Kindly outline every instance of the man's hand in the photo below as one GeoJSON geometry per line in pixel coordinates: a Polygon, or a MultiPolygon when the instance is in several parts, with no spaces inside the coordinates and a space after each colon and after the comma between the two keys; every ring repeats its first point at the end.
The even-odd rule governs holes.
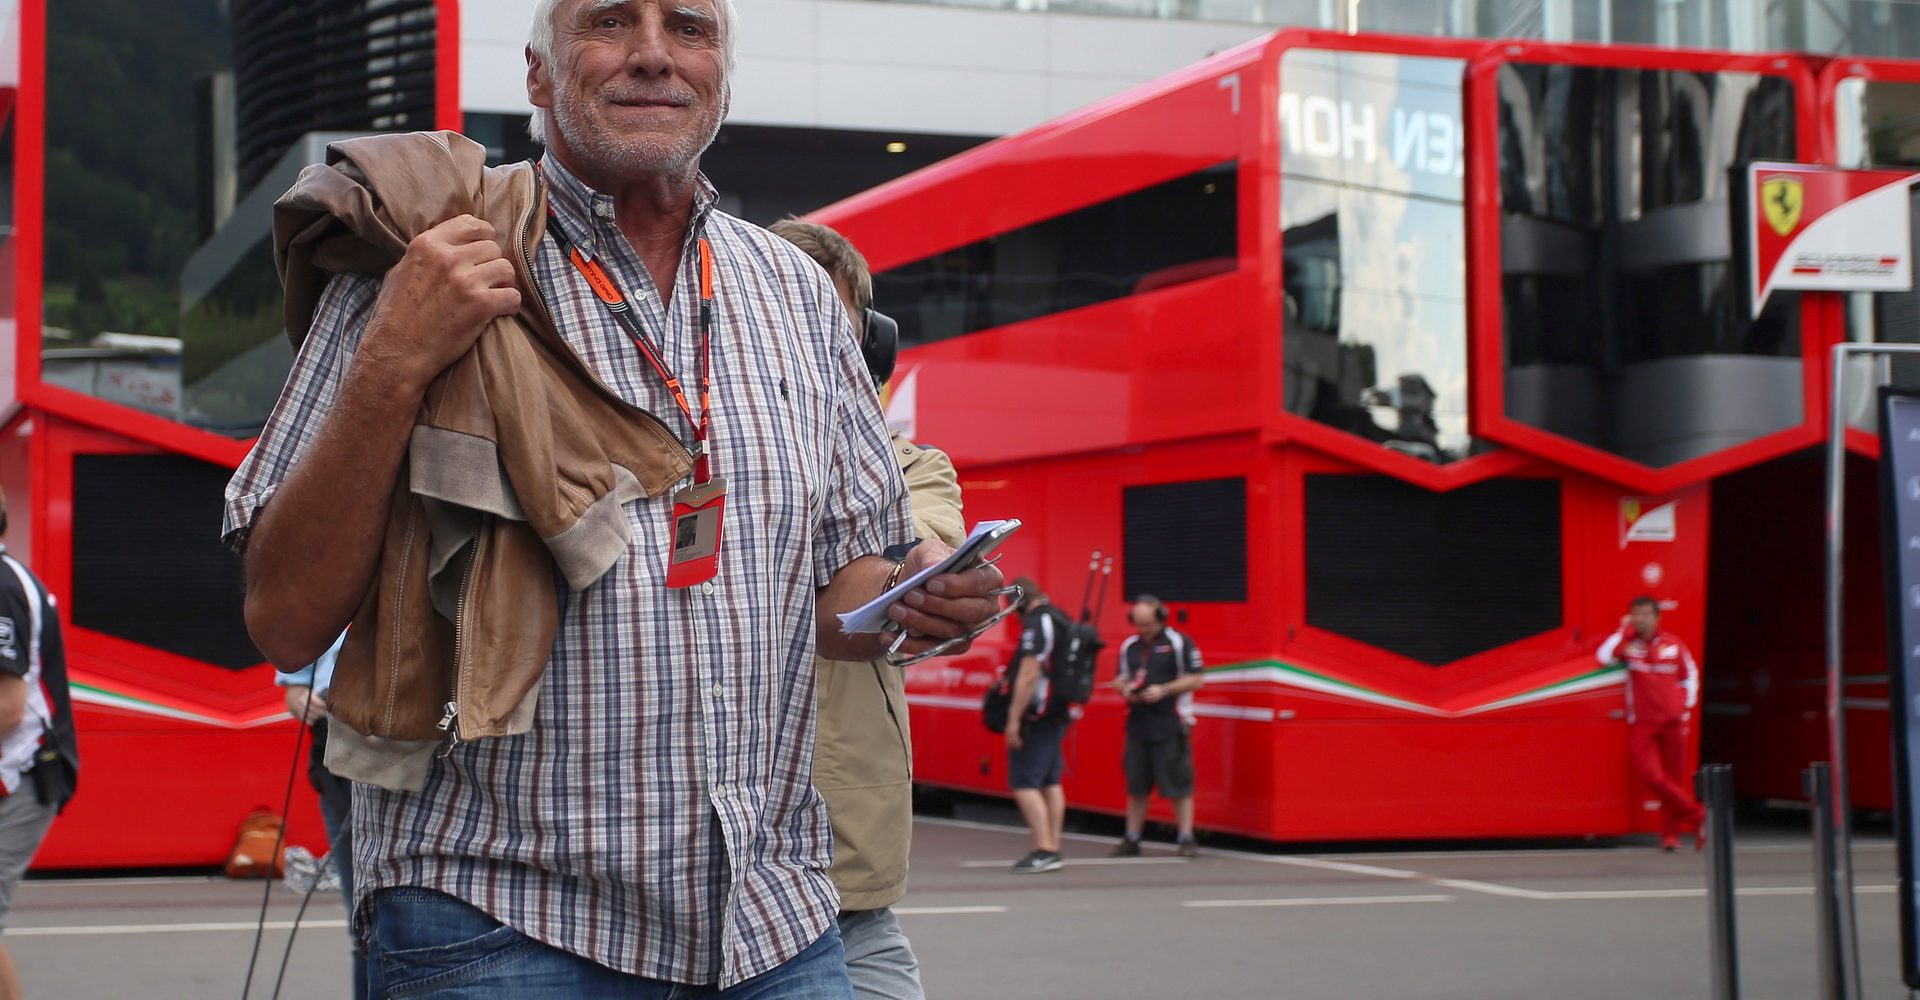
{"type": "Polygon", "coordinates": [[[1166,694],[1163,686],[1158,684],[1151,684],[1138,693],[1138,700],[1146,704],[1153,704],[1162,700],[1166,694]]]}
{"type": "MultiPolygon", "coordinates": [[[[909,631],[909,638],[898,651],[904,656],[924,652],[943,641],[968,635],[1000,610],[999,599],[991,593],[1004,585],[1004,577],[995,565],[981,565],[961,572],[936,575],[889,608],[889,619],[909,631]]],[[[947,544],[929,538],[913,548],[900,575],[904,578],[945,559],[953,551],[947,544]]],[[[949,653],[963,652],[971,646],[969,642],[954,647],[949,653]]]]}
{"type": "Polygon", "coordinates": [[[1018,722],[1010,719],[1005,729],[1006,744],[1009,750],[1020,750],[1023,744],[1023,739],[1018,722]]]}
{"type": "Polygon", "coordinates": [[[1125,675],[1114,678],[1111,682],[1111,686],[1119,695],[1125,699],[1131,700],[1133,692],[1130,687],[1128,679],[1125,675]]]}
{"type": "Polygon", "coordinates": [[[469,349],[490,320],[516,312],[521,304],[513,264],[503,255],[492,224],[467,214],[442,223],[413,238],[401,260],[387,272],[358,354],[398,374],[410,388],[421,389],[469,349]]]}
{"type": "Polygon", "coordinates": [[[328,711],[327,701],[316,693],[311,693],[310,687],[294,685],[285,688],[285,699],[288,712],[297,720],[306,725],[310,725],[325,717],[328,711]]]}

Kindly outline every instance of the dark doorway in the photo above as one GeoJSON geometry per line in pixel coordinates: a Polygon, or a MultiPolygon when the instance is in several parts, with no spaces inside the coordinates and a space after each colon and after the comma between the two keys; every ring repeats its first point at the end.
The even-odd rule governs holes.
{"type": "MultiPolygon", "coordinates": [[[[1724,476],[1712,484],[1706,646],[1703,671],[1702,762],[1730,762],[1741,798],[1801,801],[1801,771],[1812,761],[1828,759],[1825,691],[1825,458],[1817,448],[1724,476]]],[[[1846,697],[1852,803],[1859,809],[1885,809],[1891,806],[1892,784],[1880,539],[1877,465],[1852,455],[1847,466],[1845,629],[1846,697]]]]}

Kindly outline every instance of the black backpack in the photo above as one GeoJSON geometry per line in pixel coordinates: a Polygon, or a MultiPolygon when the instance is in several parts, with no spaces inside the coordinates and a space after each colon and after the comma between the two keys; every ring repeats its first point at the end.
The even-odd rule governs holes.
{"type": "MultiPolygon", "coordinates": [[[[1055,640],[1045,668],[1050,681],[1047,705],[1036,717],[1049,718],[1067,718],[1072,705],[1084,704],[1091,700],[1096,682],[1098,653],[1105,646],[1094,623],[1104,605],[1107,581],[1111,573],[1112,559],[1096,551],[1092,554],[1080,621],[1074,621],[1051,604],[1040,612],[1052,615],[1055,623],[1055,640]],[[1098,607],[1092,603],[1096,578],[1099,583],[1098,607]]],[[[1003,733],[1007,724],[1020,656],[1017,649],[1012,660],[1004,667],[983,697],[982,720],[988,731],[1003,733]]]]}
{"type": "Polygon", "coordinates": [[[1091,622],[1070,622],[1062,628],[1050,658],[1051,681],[1048,708],[1051,712],[1057,702],[1064,714],[1066,706],[1084,704],[1091,700],[1095,686],[1098,654],[1106,645],[1099,637],[1097,629],[1091,622]]]}

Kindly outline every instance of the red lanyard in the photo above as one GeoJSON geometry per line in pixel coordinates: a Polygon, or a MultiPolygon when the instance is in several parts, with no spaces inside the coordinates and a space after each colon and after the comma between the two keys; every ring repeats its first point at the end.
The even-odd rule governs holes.
{"type": "Polygon", "coordinates": [[[700,264],[699,275],[701,348],[700,353],[700,412],[697,420],[679,379],[665,366],[660,352],[635,316],[623,292],[601,266],[567,241],[556,221],[547,228],[568,251],[570,259],[627,334],[639,351],[661,378],[694,430],[695,483],[707,483],[711,478],[708,443],[711,418],[710,356],[713,291],[711,250],[704,236],[696,237],[700,264]]]}

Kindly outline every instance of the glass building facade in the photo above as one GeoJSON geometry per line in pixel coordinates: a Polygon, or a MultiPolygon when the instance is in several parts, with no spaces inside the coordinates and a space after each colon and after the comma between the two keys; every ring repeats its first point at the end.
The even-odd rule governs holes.
{"type": "Polygon", "coordinates": [[[1347,31],[1677,46],[1738,51],[1794,50],[1864,56],[1893,56],[1920,51],[1920,5],[1908,0],[927,0],[940,5],[1059,13],[1205,20],[1347,31]]]}

